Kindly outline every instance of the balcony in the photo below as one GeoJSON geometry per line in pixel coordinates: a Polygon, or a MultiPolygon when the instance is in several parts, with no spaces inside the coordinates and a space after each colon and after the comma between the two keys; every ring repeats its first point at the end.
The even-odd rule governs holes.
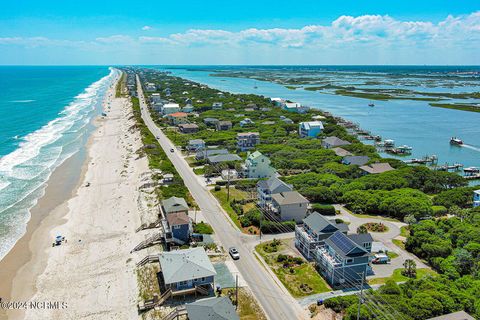
{"type": "Polygon", "coordinates": [[[299,234],[301,238],[302,238],[308,243],[316,242],[316,239],[311,235],[308,233],[306,231],[303,227],[304,226],[295,226],[295,230],[297,234],[299,234]]]}
{"type": "Polygon", "coordinates": [[[325,263],[331,266],[332,267],[338,267],[343,265],[342,261],[337,258],[329,253],[327,249],[326,251],[325,245],[317,249],[316,253],[317,257],[317,261],[325,265],[325,263]]]}

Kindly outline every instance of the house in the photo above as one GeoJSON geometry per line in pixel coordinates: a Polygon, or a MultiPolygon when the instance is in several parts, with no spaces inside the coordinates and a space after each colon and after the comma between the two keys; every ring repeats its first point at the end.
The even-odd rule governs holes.
{"type": "Polygon", "coordinates": [[[476,208],[474,207],[479,207],[480,205],[480,188],[479,190],[475,190],[473,193],[473,207],[476,208]]]}
{"type": "Polygon", "coordinates": [[[169,114],[166,116],[169,121],[170,121],[171,124],[176,125],[187,123],[188,119],[188,114],[183,112],[177,112],[169,114]]]}
{"type": "Polygon", "coordinates": [[[245,119],[240,121],[239,124],[242,127],[248,126],[254,124],[254,122],[249,118],[245,118],[245,119]]]}
{"type": "Polygon", "coordinates": [[[329,149],[346,145],[350,145],[351,143],[334,136],[330,136],[328,137],[323,139],[322,142],[322,147],[329,149]]]}
{"type": "Polygon", "coordinates": [[[150,95],[150,100],[152,104],[157,104],[161,102],[162,100],[160,94],[161,93],[154,93],[150,95]]]}
{"type": "Polygon", "coordinates": [[[153,83],[148,82],[148,83],[145,84],[145,90],[148,92],[153,92],[157,90],[156,85],[153,83]]]}
{"type": "Polygon", "coordinates": [[[212,109],[215,110],[221,110],[223,107],[223,103],[221,102],[214,102],[212,105],[212,109]]]}
{"type": "Polygon", "coordinates": [[[299,103],[293,102],[287,102],[283,104],[282,109],[287,111],[290,112],[300,113],[304,113],[308,112],[309,108],[310,107],[303,106],[299,103]]]}
{"type": "Polygon", "coordinates": [[[285,105],[286,100],[281,98],[272,98],[270,99],[271,101],[274,105],[274,106],[279,107],[283,107],[284,103],[285,105]]]}
{"type": "Polygon", "coordinates": [[[471,316],[467,313],[464,311],[459,311],[455,312],[432,318],[426,319],[429,320],[475,320],[475,318],[471,316]]]}
{"type": "Polygon", "coordinates": [[[205,147],[205,141],[201,139],[190,139],[188,143],[187,149],[191,151],[196,151],[200,149],[204,149],[205,147]]]}
{"type": "Polygon", "coordinates": [[[221,154],[211,155],[207,156],[207,162],[210,164],[216,164],[224,162],[230,162],[239,161],[243,160],[238,156],[239,155],[227,153],[225,154],[221,154]]]}
{"type": "Polygon", "coordinates": [[[352,155],[352,153],[342,148],[338,147],[334,148],[331,149],[335,152],[336,155],[341,157],[350,156],[352,155]]]}
{"type": "Polygon", "coordinates": [[[258,132],[247,132],[245,133],[238,133],[237,136],[237,148],[241,151],[246,151],[253,148],[258,144],[260,143],[260,136],[258,132]]]}
{"type": "Polygon", "coordinates": [[[322,122],[320,121],[310,121],[308,122],[303,122],[299,123],[299,127],[298,131],[299,135],[301,138],[308,137],[316,137],[323,131],[324,127],[322,122]]]}
{"type": "Polygon", "coordinates": [[[199,128],[198,125],[191,123],[182,123],[184,124],[179,124],[178,127],[180,132],[183,133],[187,134],[194,133],[198,132],[199,128]]]}
{"type": "Polygon", "coordinates": [[[294,124],[294,121],[289,118],[285,118],[280,121],[282,121],[287,124],[294,124]]]}
{"type": "Polygon", "coordinates": [[[342,223],[338,224],[326,218],[317,212],[313,212],[304,219],[303,220],[303,225],[297,225],[295,228],[295,247],[304,255],[306,259],[310,260],[314,258],[314,252],[317,247],[324,244],[325,240],[338,231],[347,234],[348,230],[348,225],[342,223]]]}
{"type": "Polygon", "coordinates": [[[257,182],[257,193],[258,203],[261,207],[265,207],[267,204],[271,203],[272,197],[271,199],[272,194],[283,192],[292,191],[293,189],[292,185],[286,183],[281,180],[277,176],[273,176],[266,180],[261,180],[257,182]]]}
{"type": "Polygon", "coordinates": [[[213,291],[216,272],[203,247],[197,247],[195,248],[165,252],[159,254],[160,271],[158,275],[160,290],[164,296],[167,291],[172,296],[198,293],[208,295],[213,291]]]}
{"type": "Polygon", "coordinates": [[[326,119],[326,117],[321,115],[316,115],[312,116],[312,119],[315,120],[322,120],[326,119]]]}
{"type": "Polygon", "coordinates": [[[184,244],[188,242],[193,231],[191,220],[185,212],[177,212],[168,214],[166,218],[168,222],[169,228],[174,242],[178,244],[184,244]]]}
{"type": "Polygon", "coordinates": [[[270,159],[258,151],[252,153],[248,153],[247,157],[243,166],[242,165],[243,172],[243,176],[250,178],[268,178],[274,175],[276,171],[272,166],[271,168],[271,163],[270,159]]]}
{"type": "Polygon", "coordinates": [[[211,126],[216,126],[216,123],[220,122],[219,121],[218,119],[214,118],[206,118],[202,121],[206,124],[204,125],[211,126]]]}
{"type": "Polygon", "coordinates": [[[162,108],[162,114],[164,115],[168,115],[173,113],[180,112],[180,108],[179,104],[173,103],[166,103],[168,104],[164,104],[162,108]]]}
{"type": "Polygon", "coordinates": [[[174,196],[162,201],[161,205],[164,215],[164,216],[168,216],[168,214],[176,213],[180,213],[180,212],[184,213],[188,215],[188,212],[189,208],[184,198],[180,198],[174,196]]]}
{"type": "Polygon", "coordinates": [[[223,180],[233,180],[238,179],[238,174],[237,170],[233,169],[226,169],[221,171],[221,176],[223,180]]]}
{"type": "Polygon", "coordinates": [[[363,171],[363,174],[377,174],[389,171],[395,170],[395,169],[391,167],[389,163],[373,163],[371,164],[358,167],[363,171]]]}
{"type": "Polygon", "coordinates": [[[298,223],[302,221],[306,216],[309,204],[309,201],[296,191],[288,191],[272,194],[272,202],[267,205],[267,209],[281,220],[284,221],[293,220],[298,223]]]}
{"type": "Polygon", "coordinates": [[[173,182],[174,176],[173,174],[169,173],[167,174],[163,174],[162,181],[163,184],[167,184],[173,182]]]}
{"type": "Polygon", "coordinates": [[[187,104],[183,107],[182,107],[181,111],[186,113],[190,113],[193,112],[194,108],[191,104],[187,104]]]}
{"type": "Polygon", "coordinates": [[[209,156],[217,155],[222,154],[227,154],[229,153],[228,150],[224,149],[201,149],[196,151],[196,160],[204,160],[209,156]]]}
{"type": "Polygon", "coordinates": [[[342,163],[346,165],[353,165],[362,166],[364,165],[370,161],[370,158],[367,156],[355,156],[351,155],[353,156],[346,156],[342,159],[342,163]]]}
{"type": "Polygon", "coordinates": [[[216,124],[216,130],[219,131],[230,130],[232,127],[232,122],[230,121],[218,121],[216,124]]]}
{"type": "Polygon", "coordinates": [[[372,239],[369,234],[363,234],[358,237],[348,236],[341,231],[337,231],[325,240],[323,245],[318,246],[314,251],[314,255],[317,267],[322,275],[332,287],[351,287],[363,280],[369,271],[370,252],[363,246],[363,242],[370,242],[370,248],[372,239]],[[360,245],[355,241],[362,241],[360,245]]]}
{"type": "Polygon", "coordinates": [[[221,297],[214,297],[202,299],[195,301],[196,302],[186,304],[186,308],[188,320],[240,320],[231,301],[228,297],[223,296],[221,297]]]}

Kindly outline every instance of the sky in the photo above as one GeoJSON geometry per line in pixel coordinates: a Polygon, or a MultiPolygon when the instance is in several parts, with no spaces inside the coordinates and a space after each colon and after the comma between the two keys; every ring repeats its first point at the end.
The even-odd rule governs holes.
{"type": "Polygon", "coordinates": [[[480,65],[480,0],[354,0],[332,1],[315,0],[197,1],[185,0],[181,1],[67,0],[38,1],[25,0],[4,2],[0,11],[0,65],[107,65],[138,64],[217,65],[228,64],[271,65],[280,64],[301,65],[358,64],[388,65],[480,65]]]}

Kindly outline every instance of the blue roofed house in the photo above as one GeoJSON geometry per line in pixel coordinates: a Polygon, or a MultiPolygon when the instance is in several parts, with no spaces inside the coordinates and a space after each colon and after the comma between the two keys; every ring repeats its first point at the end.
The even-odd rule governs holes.
{"type": "Polygon", "coordinates": [[[216,297],[206,298],[190,303],[186,304],[186,308],[188,320],[240,320],[233,305],[231,301],[228,297],[223,296],[221,297],[216,297]]]}
{"type": "Polygon", "coordinates": [[[204,295],[208,295],[213,291],[216,272],[203,247],[198,247],[187,249],[159,253],[160,272],[158,274],[159,286],[163,297],[167,295],[174,296],[199,293],[204,295]]]}
{"type": "Polygon", "coordinates": [[[320,121],[310,121],[308,122],[300,122],[299,125],[298,133],[301,138],[306,137],[316,137],[323,131],[324,127],[322,122],[320,121]]]}
{"type": "Polygon", "coordinates": [[[191,221],[187,214],[183,212],[178,212],[176,213],[172,213],[168,214],[166,218],[168,222],[169,228],[172,236],[172,240],[176,243],[181,245],[189,242],[193,229],[191,221]]]}
{"type": "Polygon", "coordinates": [[[326,218],[317,212],[313,212],[304,219],[303,220],[303,225],[297,225],[295,228],[295,245],[300,252],[304,255],[306,259],[310,260],[314,258],[314,252],[317,247],[324,244],[324,241],[337,231],[347,234],[348,230],[348,225],[341,223],[338,224],[326,218]]]}
{"type": "Polygon", "coordinates": [[[250,178],[268,178],[274,175],[276,171],[271,165],[270,159],[258,151],[248,154],[245,162],[242,167],[243,171],[243,176],[250,178]]]}
{"type": "Polygon", "coordinates": [[[480,188],[479,190],[475,190],[473,193],[473,205],[474,209],[476,207],[480,207],[480,188]]]}
{"type": "Polygon", "coordinates": [[[346,235],[338,231],[324,241],[324,245],[319,246],[314,250],[314,255],[317,267],[323,276],[331,286],[335,288],[342,287],[351,287],[362,280],[370,271],[369,261],[371,254],[371,243],[373,240],[370,234],[364,234],[346,235]]]}
{"type": "Polygon", "coordinates": [[[283,192],[292,191],[293,189],[292,185],[287,184],[274,175],[267,180],[262,180],[258,181],[257,186],[257,191],[258,203],[261,207],[265,207],[269,203],[271,203],[272,198],[272,194],[283,192]]]}

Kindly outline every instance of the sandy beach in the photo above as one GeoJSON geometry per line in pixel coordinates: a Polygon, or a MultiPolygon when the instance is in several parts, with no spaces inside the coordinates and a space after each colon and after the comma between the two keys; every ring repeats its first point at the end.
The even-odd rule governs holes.
{"type": "Polygon", "coordinates": [[[107,93],[105,102],[107,117],[94,119],[95,129],[86,147],[86,157],[73,157],[67,161],[52,174],[44,195],[32,211],[32,218],[28,225],[26,234],[0,263],[0,273],[2,280],[0,295],[4,301],[59,302],[50,310],[46,304],[40,309],[10,310],[0,315],[0,319],[136,319],[137,290],[135,268],[135,263],[131,257],[130,250],[140,239],[135,230],[140,224],[140,214],[137,207],[138,187],[141,175],[148,170],[147,158],[137,159],[135,152],[142,146],[138,132],[132,133],[129,129],[134,124],[128,98],[115,98],[115,85],[107,93]],[[63,235],[67,241],[59,246],[51,247],[56,235],[63,235]]]}

